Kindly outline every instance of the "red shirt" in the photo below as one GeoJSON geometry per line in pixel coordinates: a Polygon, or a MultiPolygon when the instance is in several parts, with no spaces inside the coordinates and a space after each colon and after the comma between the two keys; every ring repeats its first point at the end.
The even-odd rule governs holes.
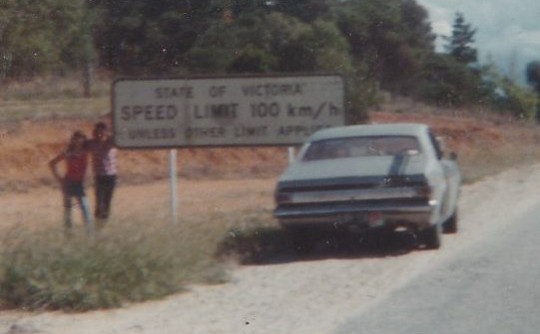
{"type": "Polygon", "coordinates": [[[86,172],[87,164],[87,153],[66,153],[66,158],[67,168],[65,177],[68,181],[81,182],[84,180],[86,172]]]}

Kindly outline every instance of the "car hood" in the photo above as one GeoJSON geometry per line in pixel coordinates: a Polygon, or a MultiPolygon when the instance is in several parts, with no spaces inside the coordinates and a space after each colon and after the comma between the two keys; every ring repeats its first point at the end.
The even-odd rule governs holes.
{"type": "Polygon", "coordinates": [[[426,158],[422,154],[413,156],[380,156],[356,158],[348,158],[327,160],[309,161],[298,161],[289,166],[280,178],[280,181],[294,181],[354,177],[394,176],[403,175],[414,175],[425,174],[426,166],[426,158]]]}

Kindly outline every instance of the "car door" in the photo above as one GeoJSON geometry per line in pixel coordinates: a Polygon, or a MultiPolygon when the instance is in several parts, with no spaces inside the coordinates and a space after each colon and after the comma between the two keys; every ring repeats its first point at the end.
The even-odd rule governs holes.
{"type": "Polygon", "coordinates": [[[441,205],[441,219],[444,221],[449,218],[456,210],[459,192],[459,188],[461,181],[461,175],[456,160],[446,156],[443,151],[439,142],[430,129],[429,134],[430,140],[435,150],[438,162],[442,169],[444,175],[445,189],[441,205]]]}

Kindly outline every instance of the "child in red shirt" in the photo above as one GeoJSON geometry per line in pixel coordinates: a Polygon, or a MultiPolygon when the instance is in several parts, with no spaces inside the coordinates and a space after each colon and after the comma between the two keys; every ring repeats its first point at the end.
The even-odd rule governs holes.
{"type": "Polygon", "coordinates": [[[70,233],[72,226],[71,212],[72,204],[72,198],[76,199],[80,206],[87,234],[93,235],[93,221],[90,214],[88,202],[83,185],[86,173],[87,163],[86,136],[80,131],[74,132],[66,149],[50,161],[49,165],[54,176],[58,180],[61,185],[64,199],[64,220],[66,232],[70,233]],[[66,161],[66,172],[63,177],[58,173],[57,166],[61,161],[66,161]]]}

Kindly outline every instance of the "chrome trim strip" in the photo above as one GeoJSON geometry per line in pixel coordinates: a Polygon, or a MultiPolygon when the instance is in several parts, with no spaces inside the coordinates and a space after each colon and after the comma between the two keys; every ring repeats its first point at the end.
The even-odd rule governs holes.
{"type": "Polygon", "coordinates": [[[419,197],[419,192],[417,188],[409,187],[393,187],[391,188],[380,188],[362,189],[342,190],[320,191],[297,192],[290,194],[290,200],[280,203],[283,204],[288,203],[293,204],[310,203],[333,202],[368,200],[401,199],[407,199],[419,197]]]}
{"type": "Polygon", "coordinates": [[[348,213],[363,213],[376,211],[376,212],[397,214],[404,213],[402,214],[424,213],[428,214],[431,213],[433,208],[430,206],[424,205],[420,206],[416,205],[414,206],[381,206],[359,207],[349,206],[337,208],[314,208],[304,209],[286,208],[279,208],[275,210],[274,215],[277,218],[283,218],[303,216],[333,215],[348,213]]]}

